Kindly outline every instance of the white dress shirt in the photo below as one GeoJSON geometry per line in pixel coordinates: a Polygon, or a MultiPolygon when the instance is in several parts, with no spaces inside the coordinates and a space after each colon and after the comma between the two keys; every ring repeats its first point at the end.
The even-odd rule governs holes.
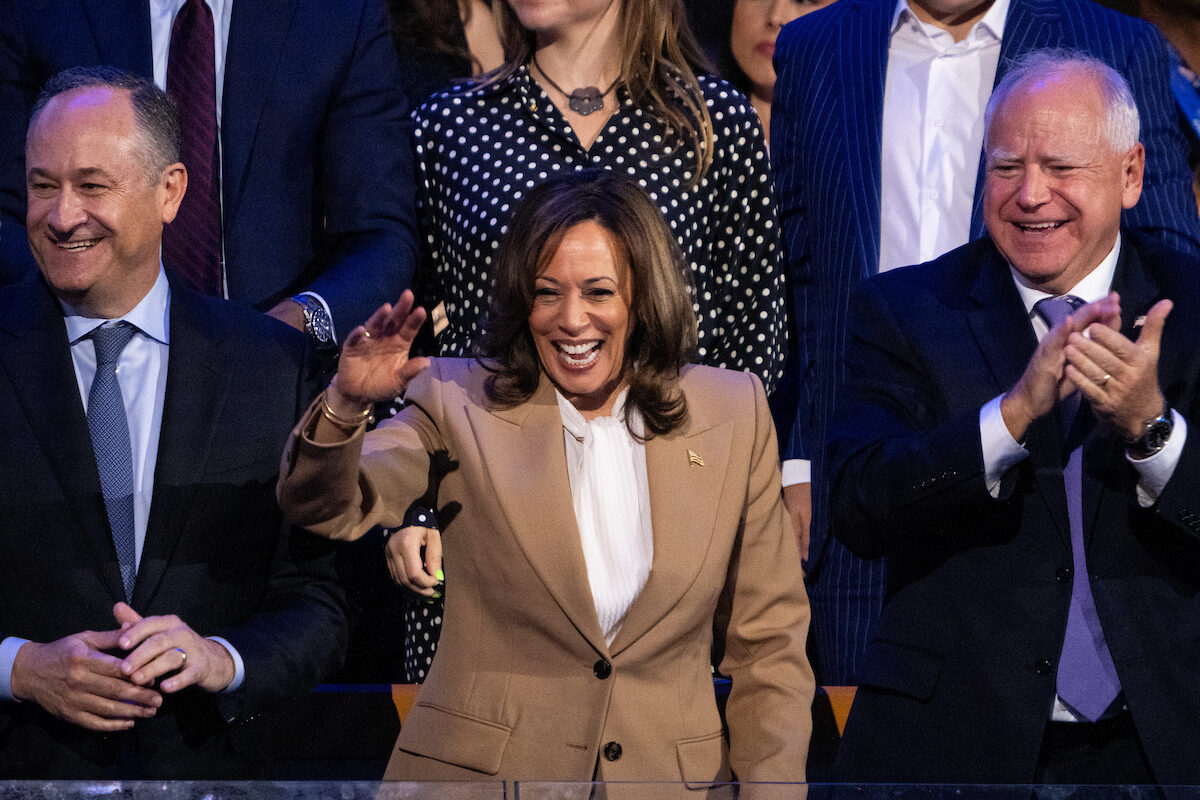
{"type": "MultiPolygon", "coordinates": [[[[594,605],[607,644],[611,644],[619,631],[626,612],[647,581],[653,560],[653,540],[644,443],[634,437],[624,424],[626,389],[618,396],[612,415],[587,420],[556,390],[564,430],[569,482],[594,605]]],[[[629,411],[634,428],[640,435],[644,433],[640,416],[632,407],[629,411]]]]}
{"type": "Polygon", "coordinates": [[[926,262],[968,242],[976,180],[984,136],[983,112],[995,81],[1003,30],[1010,0],[997,0],[961,42],[955,42],[950,32],[918,19],[905,0],[898,0],[888,52],[882,123],[880,271],[926,262]]]}

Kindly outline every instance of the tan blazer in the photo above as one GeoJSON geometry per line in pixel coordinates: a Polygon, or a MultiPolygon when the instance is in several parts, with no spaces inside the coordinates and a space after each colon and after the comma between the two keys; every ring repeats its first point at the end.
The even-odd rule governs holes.
{"type": "Polygon", "coordinates": [[[569,486],[562,425],[552,385],[545,377],[531,400],[515,408],[490,411],[482,388],[486,372],[470,359],[436,359],[406,392],[413,404],[378,429],[338,446],[319,446],[300,434],[316,412],[300,423],[284,457],[279,499],[293,520],[331,538],[356,538],[374,525],[395,526],[428,483],[430,454],[444,450],[454,468],[442,479],[437,499],[444,523],[446,598],[443,632],[435,662],[402,729],[385,777],[409,780],[717,781],[736,775],[743,780],[804,780],[814,680],[804,652],[809,612],[795,540],[781,500],[775,436],[761,384],[749,374],[696,366],[687,368],[681,381],[691,415],[682,430],[646,443],[654,548],[651,573],[611,646],[606,645],[593,604],[569,486]],[[709,654],[720,597],[723,601],[717,635],[725,640],[721,670],[733,679],[726,711],[730,741],[726,746],[714,697],[709,654]]]}

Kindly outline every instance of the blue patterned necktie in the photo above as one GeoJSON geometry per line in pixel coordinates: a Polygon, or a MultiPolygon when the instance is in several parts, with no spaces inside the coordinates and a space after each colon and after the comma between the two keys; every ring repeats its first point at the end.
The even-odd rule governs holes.
{"type": "Polygon", "coordinates": [[[122,322],[115,325],[98,327],[90,335],[94,344],[97,362],[95,376],[90,390],[87,417],[104,499],[127,600],[132,596],[136,570],[136,554],[134,524],[134,488],[132,450],[127,418],[117,372],[120,355],[134,334],[136,329],[128,323],[122,322]]]}
{"type": "MultiPolygon", "coordinates": [[[[1080,403],[1080,391],[1076,391],[1059,403],[1060,427],[1065,441],[1070,437],[1069,455],[1063,469],[1072,551],[1072,591],[1066,631],[1058,669],[1056,687],[1059,698],[1075,712],[1089,721],[1097,721],[1120,694],[1120,684],[1112,658],[1104,638],[1090,583],[1084,544],[1082,500],[1082,446],[1070,434],[1080,403]]],[[[1084,302],[1078,298],[1068,295],[1041,300],[1034,308],[1052,329],[1061,322],[1084,302]]]]}

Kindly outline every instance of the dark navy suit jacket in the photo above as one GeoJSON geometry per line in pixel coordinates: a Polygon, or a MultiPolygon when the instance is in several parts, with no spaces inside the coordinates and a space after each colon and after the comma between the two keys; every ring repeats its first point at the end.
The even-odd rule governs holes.
{"type": "MultiPolygon", "coordinates": [[[[893,0],[842,0],[786,26],[777,41],[772,150],[797,332],[798,412],[784,457],[818,459],[842,374],[840,361],[851,289],[879,269],[882,111],[893,0]]],[[[1170,90],[1168,50],[1153,27],[1086,0],[1012,0],[1003,35],[997,81],[1005,74],[1008,62],[1031,50],[1055,46],[1083,51],[1114,66],[1130,83],[1142,117],[1141,139],[1148,155],[1141,201],[1122,218],[1125,225],[1154,234],[1174,248],[1200,253],[1200,225],[1186,161],[1187,143],[1170,90]]],[[[971,231],[974,239],[983,236],[981,159],[971,231]]],[[[810,569],[820,560],[825,524],[818,515],[810,557],[810,569]]],[[[819,466],[814,477],[818,491],[824,485],[819,466]]]]}
{"type": "MultiPolygon", "coordinates": [[[[847,382],[832,424],[828,452],[833,484],[831,515],[836,536],[862,557],[885,556],[889,586],[838,754],[836,777],[857,781],[1031,783],[1052,701],[1070,599],[1072,558],[1058,429],[1053,413],[1036,421],[1025,437],[1029,456],[1005,474],[997,500],[986,490],[979,424],[980,408],[1015,384],[1036,348],[1036,338],[1005,261],[985,238],[921,266],[887,272],[862,284],[852,297],[848,323],[847,382]]],[[[1200,726],[1200,462],[1200,260],[1126,233],[1112,286],[1121,296],[1123,334],[1137,339],[1136,319],[1163,297],[1176,302],[1163,331],[1158,385],[1189,427],[1182,457],[1156,504],[1142,509],[1135,497],[1136,474],[1119,439],[1096,424],[1083,442],[1084,530],[1092,592],[1130,711],[1156,781],[1186,784],[1200,783],[1200,763],[1193,753],[1200,726]]]]}
{"type": "MultiPolygon", "coordinates": [[[[411,282],[416,256],[410,124],[382,0],[234,0],[227,45],[221,129],[224,245],[230,299],[264,310],[299,291],[312,290],[328,301],[339,336],[362,322],[381,303],[394,300],[411,282]]],[[[107,64],[153,78],[149,0],[0,0],[0,261],[0,282],[17,280],[35,269],[25,238],[24,138],[28,110],[45,80],[70,66],[107,64]]]]}
{"type": "MultiPolygon", "coordinates": [[[[224,636],[245,661],[245,682],[235,694],[213,695],[194,688],[169,696],[154,718],[138,722],[132,732],[105,736],[62,722],[31,702],[0,702],[0,778],[136,778],[187,779],[256,777],[263,748],[261,714],[282,698],[310,689],[340,666],[347,639],[344,594],[336,584],[330,544],[284,524],[274,494],[281,452],[291,427],[316,389],[303,335],[259,313],[172,284],[167,376],[154,487],[146,536],[131,603],[141,615],[176,614],[200,634],[224,636]]],[[[39,277],[0,289],[0,565],[0,634],[46,643],[83,630],[113,630],[112,606],[125,597],[61,309],[39,277]]]]}

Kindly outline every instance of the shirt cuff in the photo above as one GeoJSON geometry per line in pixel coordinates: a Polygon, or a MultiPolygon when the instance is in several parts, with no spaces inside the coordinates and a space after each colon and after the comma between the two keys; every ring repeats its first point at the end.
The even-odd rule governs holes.
{"type": "Polygon", "coordinates": [[[245,673],[245,666],[242,658],[234,646],[222,637],[216,636],[207,637],[207,638],[223,646],[229,653],[234,663],[235,669],[235,674],[233,679],[229,685],[219,692],[221,694],[228,694],[237,691],[241,686],[244,681],[245,673]]]}
{"type": "Polygon", "coordinates": [[[1187,435],[1187,424],[1181,414],[1172,409],[1173,428],[1162,449],[1158,452],[1144,459],[1133,459],[1126,452],[1126,457],[1141,477],[1136,487],[1136,494],[1139,505],[1146,509],[1154,504],[1170,479],[1181,457],[1187,435]]]}
{"type": "Polygon", "coordinates": [[[338,344],[338,339],[331,311],[326,301],[318,294],[311,291],[298,292],[298,295],[313,298],[321,305],[325,312],[326,316],[330,323],[330,329],[333,345],[338,344]]]}
{"type": "Polygon", "coordinates": [[[29,641],[18,637],[8,637],[0,641],[0,700],[13,701],[17,700],[12,694],[11,681],[13,668],[18,650],[29,641]]]}
{"type": "Polygon", "coordinates": [[[803,459],[787,459],[782,462],[782,485],[787,486],[806,483],[811,483],[811,461],[803,459]]]}
{"type": "Polygon", "coordinates": [[[982,406],[980,413],[980,433],[987,491],[994,499],[999,497],[1002,478],[1007,471],[1028,456],[1028,451],[1012,437],[1003,419],[1001,408],[1002,394],[982,406]]]}

